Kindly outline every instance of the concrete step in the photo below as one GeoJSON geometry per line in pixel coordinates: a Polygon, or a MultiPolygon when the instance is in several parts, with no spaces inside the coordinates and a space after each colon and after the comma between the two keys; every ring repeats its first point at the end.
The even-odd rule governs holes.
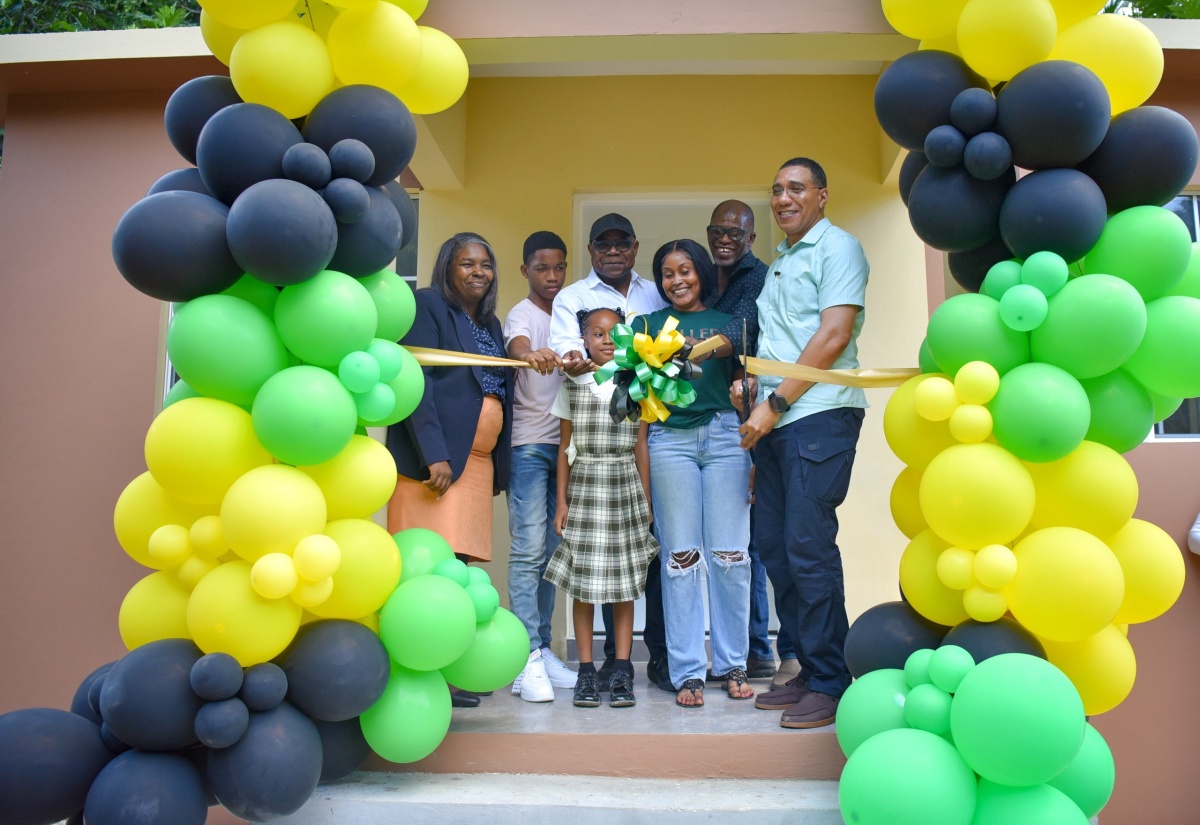
{"type": "MultiPolygon", "coordinates": [[[[526,774],[442,774],[358,772],[335,784],[319,786],[310,801],[298,813],[272,821],[278,825],[372,825],[399,822],[435,822],[439,825],[525,825],[529,823],[562,822],[572,825],[665,825],[704,822],[810,825],[840,825],[836,782],[827,780],[701,779],[680,780],[621,777],[526,774]]],[[[689,753],[681,749],[675,758],[686,762],[689,753]]]]}

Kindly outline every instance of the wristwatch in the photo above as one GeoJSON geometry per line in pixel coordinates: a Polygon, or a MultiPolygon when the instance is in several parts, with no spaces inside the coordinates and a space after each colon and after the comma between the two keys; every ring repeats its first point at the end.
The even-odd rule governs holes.
{"type": "Polygon", "coordinates": [[[782,414],[787,412],[790,408],[790,403],[783,397],[772,391],[767,398],[767,402],[770,409],[777,414],[782,414]]]}

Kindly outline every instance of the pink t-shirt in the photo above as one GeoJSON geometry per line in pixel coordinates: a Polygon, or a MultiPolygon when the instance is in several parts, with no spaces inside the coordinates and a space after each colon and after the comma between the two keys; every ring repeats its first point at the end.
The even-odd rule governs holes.
{"type": "MultiPolygon", "coordinates": [[[[512,446],[540,443],[558,444],[560,439],[560,421],[550,411],[563,379],[559,370],[548,376],[541,376],[531,368],[516,369],[512,433],[512,446]]],[[[526,336],[535,350],[548,347],[551,316],[527,298],[516,305],[506,317],[503,330],[506,347],[510,346],[513,338],[526,336]]]]}

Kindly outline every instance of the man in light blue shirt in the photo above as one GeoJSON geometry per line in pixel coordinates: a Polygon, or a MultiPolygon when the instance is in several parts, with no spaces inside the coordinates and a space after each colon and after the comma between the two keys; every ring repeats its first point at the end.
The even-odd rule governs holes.
{"type": "MultiPolygon", "coordinates": [[[[755,533],[761,557],[775,590],[781,623],[793,641],[802,672],[780,689],[758,695],[756,707],[783,711],[781,726],[791,728],[815,728],[833,723],[839,699],[852,681],[843,656],[847,626],[841,558],[836,542],[838,525],[836,511],[847,492],[866,401],[863,390],[764,375],[759,384],[758,403],[741,429],[744,449],[756,448],[755,533]]],[[[824,218],[828,192],[824,169],[808,158],[787,160],[776,176],[771,193],[772,212],[784,234],[759,299],[759,357],[825,369],[858,368],[856,341],[864,320],[868,265],[859,241],[824,218]]],[[[735,405],[740,405],[741,386],[731,388],[735,405]]]]}

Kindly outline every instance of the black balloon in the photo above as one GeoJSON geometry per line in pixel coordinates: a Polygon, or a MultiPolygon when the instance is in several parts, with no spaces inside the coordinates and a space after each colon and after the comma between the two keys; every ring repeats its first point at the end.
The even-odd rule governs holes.
{"type": "Polygon", "coordinates": [[[92,686],[111,669],[115,662],[109,662],[95,669],[81,682],[74,695],[70,705],[70,711],[87,719],[98,726],[102,721],[98,712],[98,704],[94,706],[89,702],[89,697],[92,686]]]}
{"type": "Polygon", "coordinates": [[[357,222],[365,216],[370,206],[370,199],[367,189],[356,180],[348,177],[340,177],[333,180],[325,187],[322,196],[338,222],[344,224],[357,222]]]}
{"type": "Polygon", "coordinates": [[[415,203],[405,189],[397,181],[390,181],[382,187],[397,210],[401,221],[402,236],[399,249],[406,247],[417,236],[417,211],[415,203]]]}
{"type": "Polygon", "coordinates": [[[333,176],[349,178],[362,183],[370,179],[374,171],[375,162],[374,157],[369,147],[361,141],[353,138],[349,138],[338,141],[330,148],[328,154],[330,160],[333,176]]]}
{"type": "Polygon", "coordinates": [[[980,180],[993,180],[1008,172],[1013,165],[1011,147],[1002,136],[994,132],[983,132],[972,137],[966,144],[963,155],[964,165],[969,174],[980,180]]]}
{"type": "Polygon", "coordinates": [[[971,70],[961,58],[951,53],[934,50],[921,50],[902,56],[888,67],[881,75],[875,89],[874,102],[877,118],[885,133],[898,144],[909,150],[923,150],[926,135],[935,127],[949,123],[952,104],[960,92],[973,87],[988,89],[987,81],[971,70]]]}
{"type": "Polygon", "coordinates": [[[892,668],[902,669],[908,657],[917,650],[937,647],[949,628],[934,623],[920,615],[905,602],[897,601],[876,605],[862,614],[849,629],[845,642],[845,658],[848,669],[856,677],[879,669],[892,668]]]}
{"type": "Polygon", "coordinates": [[[358,277],[363,277],[377,272],[395,258],[400,246],[402,229],[399,215],[390,198],[378,187],[367,187],[370,203],[366,214],[357,222],[350,224],[337,223],[337,248],[327,268],[358,277]]]}
{"type": "Polygon", "coordinates": [[[239,195],[255,183],[283,176],[283,157],[290,147],[303,142],[299,132],[288,119],[274,110],[258,104],[242,103],[227,107],[213,115],[200,134],[197,146],[197,167],[206,186],[216,198],[230,205],[239,195]]]}
{"type": "Polygon", "coordinates": [[[382,695],[389,677],[390,661],[386,650],[377,635],[359,623],[346,620],[326,620],[303,625],[288,648],[276,660],[288,675],[288,701],[312,718],[327,721],[341,721],[355,718],[372,706],[382,695]]]}
{"type": "Polygon", "coordinates": [[[313,722],[285,701],[270,711],[252,714],[247,731],[236,744],[228,748],[208,751],[207,775],[213,791],[221,803],[235,815],[256,822],[265,821],[292,813],[305,804],[316,787],[322,770],[322,741],[313,722]]]}
{"type": "Polygon", "coordinates": [[[267,283],[283,286],[305,282],[325,269],[333,257],[338,241],[338,229],[333,213],[320,195],[302,183],[286,179],[274,179],[255,183],[237,198],[230,209],[227,225],[228,246],[234,258],[244,271],[267,283]]]}
{"type": "Polygon", "coordinates": [[[116,663],[105,679],[100,699],[102,717],[113,734],[125,743],[142,750],[161,751],[175,750],[193,745],[198,741],[193,728],[194,717],[203,701],[192,691],[189,679],[191,669],[202,654],[190,639],[165,639],[148,643],[132,650],[116,663]]]}
{"type": "Polygon", "coordinates": [[[112,243],[112,254],[117,268],[129,283],[141,292],[163,301],[185,302],[204,295],[221,292],[239,279],[244,273],[230,252],[226,238],[227,207],[218,200],[193,192],[170,191],[154,194],[136,203],[123,215],[114,232],[112,243]]]}
{"type": "Polygon", "coordinates": [[[1016,257],[1023,259],[1038,251],[1053,251],[1070,263],[1083,257],[1099,239],[1107,218],[1105,199],[1099,187],[1085,174],[1071,169],[1049,169],[1031,173],[1018,181],[1006,195],[1000,216],[1000,233],[1016,257]]]}
{"type": "Polygon", "coordinates": [[[284,176],[314,189],[321,189],[331,180],[332,172],[330,159],[323,149],[310,143],[299,143],[290,147],[285,153],[282,159],[282,167],[284,176]]]}
{"type": "Polygon", "coordinates": [[[924,146],[924,153],[929,163],[940,167],[947,168],[955,166],[962,162],[966,139],[962,132],[952,125],[946,124],[936,127],[930,131],[926,138],[924,146]]]}
{"type": "Polygon", "coordinates": [[[100,695],[107,672],[105,672],[92,680],[87,694],[87,703],[89,709],[96,718],[98,724],[102,723],[102,717],[100,709],[100,695]]]}
{"type": "Polygon", "coordinates": [[[221,76],[204,76],[188,81],[176,89],[167,102],[164,114],[165,128],[169,139],[177,152],[189,162],[195,164],[197,159],[197,142],[203,127],[216,112],[226,107],[242,102],[229,77],[221,76]]]}
{"type": "Polygon", "coordinates": [[[991,129],[994,124],[997,110],[995,97],[988,89],[976,88],[969,88],[957,95],[951,105],[950,114],[951,123],[965,135],[969,137],[991,129]]]}
{"type": "Polygon", "coordinates": [[[284,672],[278,665],[269,662],[255,665],[245,670],[245,678],[239,696],[249,710],[257,712],[269,710],[279,705],[288,693],[288,679],[284,672]]]}
{"type": "Polygon", "coordinates": [[[978,664],[991,657],[1007,653],[1022,653],[1046,659],[1046,652],[1038,639],[1016,621],[1006,616],[996,621],[984,623],[969,619],[955,626],[943,638],[941,645],[954,645],[966,649],[978,664]]]}
{"type": "Polygon", "coordinates": [[[207,747],[217,749],[229,747],[238,741],[247,729],[249,721],[249,710],[241,699],[235,697],[218,701],[211,701],[203,705],[198,712],[195,719],[195,732],[200,742],[207,747]]]}
{"type": "Polygon", "coordinates": [[[908,152],[901,165],[898,176],[899,193],[903,202],[907,207],[912,186],[918,176],[929,163],[923,152],[914,151],[908,152]]]}
{"type": "Polygon", "coordinates": [[[304,139],[319,146],[328,152],[340,140],[351,138],[361,141],[370,149],[375,161],[374,173],[364,183],[377,187],[396,178],[412,159],[416,144],[416,125],[408,109],[395,95],[375,86],[349,85],[335,90],[320,101],[307,118],[304,127],[304,139]]]}
{"type": "Polygon", "coordinates": [[[1035,64],[1015,75],[997,95],[996,130],[1010,143],[1014,164],[1025,169],[1042,169],[1074,166],[1089,156],[1103,141],[1111,116],[1111,107],[1106,88],[1093,71],[1071,61],[1051,60],[1035,64]]]}
{"type": "Polygon", "coordinates": [[[188,167],[169,172],[158,179],[147,191],[147,196],[166,191],[190,191],[212,197],[210,193],[204,184],[198,170],[193,167],[188,167]]]}
{"type": "Polygon", "coordinates": [[[0,715],[0,819],[7,825],[43,825],[65,819],[83,808],[89,787],[114,754],[101,741],[98,726],[79,715],[57,709],[33,708],[19,710],[0,715]]]}
{"type": "Polygon", "coordinates": [[[969,292],[978,292],[989,269],[998,262],[1011,259],[1013,255],[1001,237],[997,236],[981,246],[971,250],[949,253],[947,257],[948,265],[952,276],[957,283],[969,292]]]}
{"type": "Polygon", "coordinates": [[[107,748],[115,754],[122,753],[130,749],[130,745],[122,740],[113,733],[111,729],[105,722],[100,725],[100,732],[101,738],[107,748]]]}
{"type": "Polygon", "coordinates": [[[1187,119],[1173,110],[1152,106],[1143,106],[1123,112],[1114,117],[1104,140],[1093,154],[1077,167],[1093,179],[1104,194],[1109,212],[1113,214],[1138,205],[1164,205],[1176,196],[1190,181],[1197,164],[1198,148],[1196,131],[1187,119]]]}
{"type": "Polygon", "coordinates": [[[85,822],[101,825],[203,825],[207,816],[207,798],[203,779],[194,765],[182,754],[150,753],[135,750],[123,754],[112,760],[97,776],[87,796],[84,811],[85,822]]]}
{"type": "Polygon", "coordinates": [[[364,737],[358,717],[338,722],[332,722],[313,720],[321,738],[323,753],[320,779],[321,783],[333,781],[344,777],[358,768],[372,752],[364,737]]]}
{"type": "Polygon", "coordinates": [[[910,191],[908,205],[910,221],[917,235],[932,247],[951,252],[975,249],[997,235],[1000,210],[1015,175],[1013,171],[994,180],[982,181],[971,176],[961,167],[946,169],[929,165],[919,174],[910,191]]]}
{"type": "Polygon", "coordinates": [[[239,662],[230,653],[214,652],[203,656],[194,664],[189,674],[189,681],[193,690],[200,698],[210,701],[224,700],[236,696],[242,685],[243,679],[243,670],[239,662]]]}

